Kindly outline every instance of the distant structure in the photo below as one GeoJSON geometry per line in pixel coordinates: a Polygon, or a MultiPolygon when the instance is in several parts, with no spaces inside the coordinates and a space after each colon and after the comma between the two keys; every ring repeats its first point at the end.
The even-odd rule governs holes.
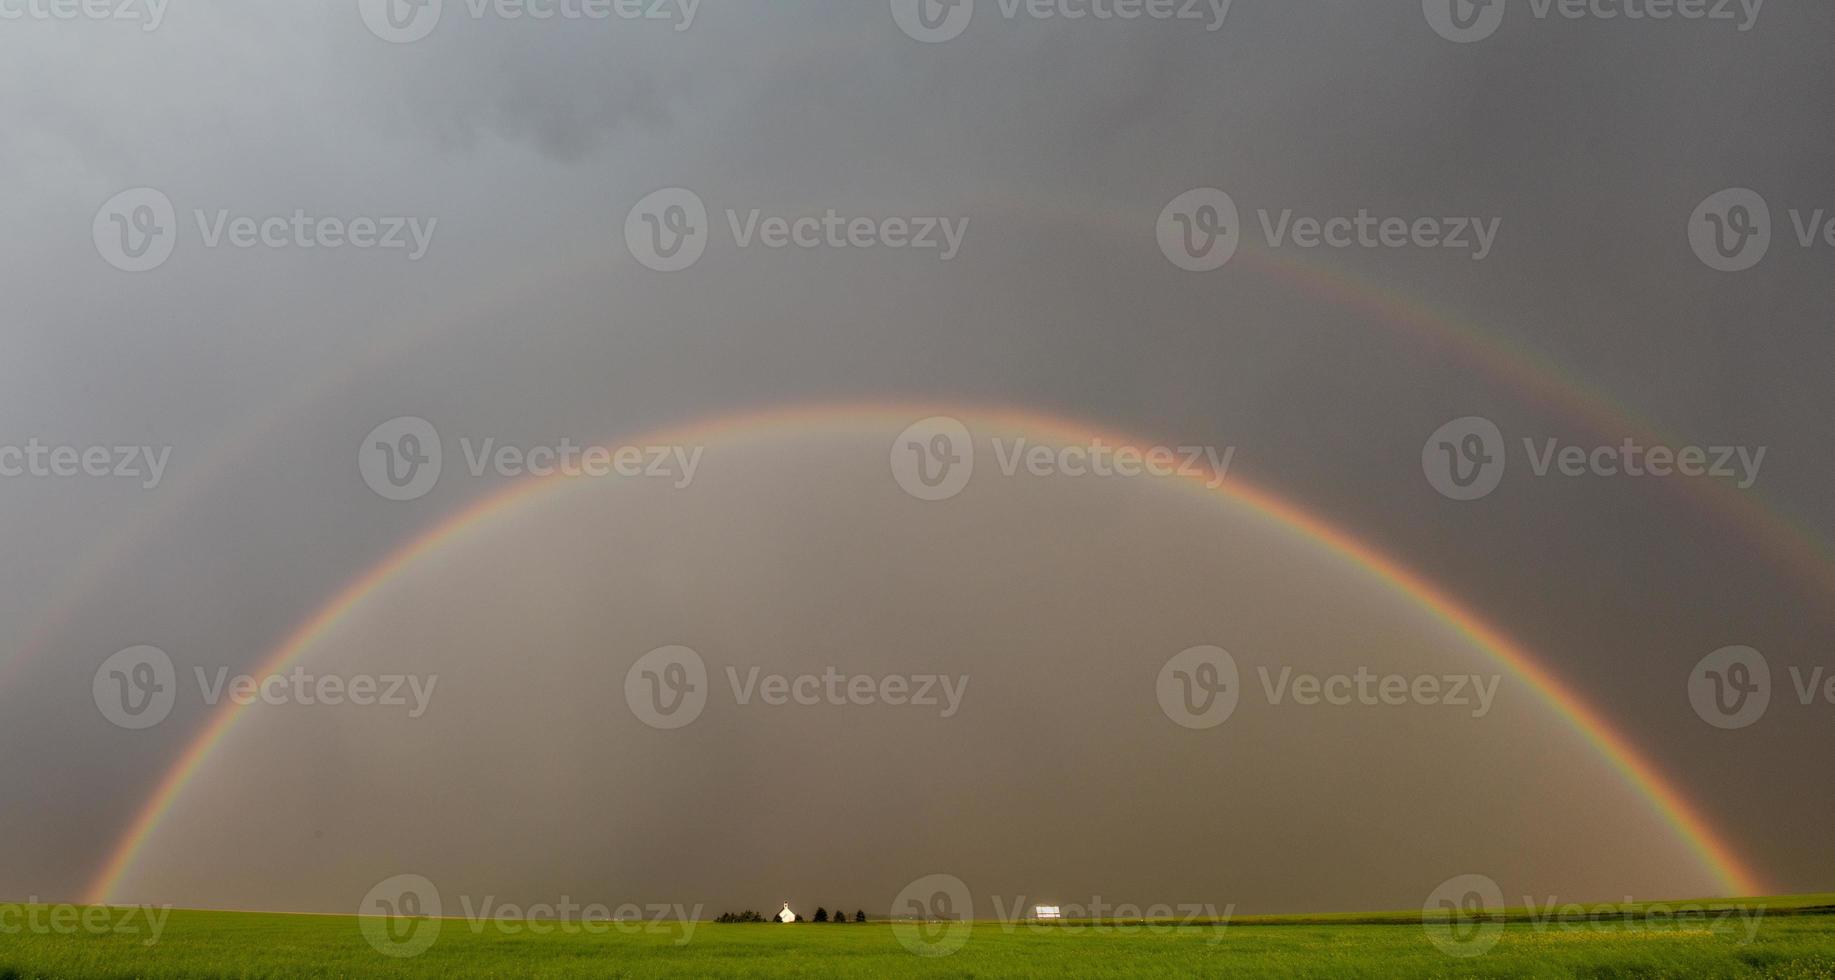
{"type": "Polygon", "coordinates": [[[1059,906],[1040,905],[1035,907],[1035,917],[1040,920],[1057,920],[1061,919],[1061,912],[1059,906]]]}
{"type": "Polygon", "coordinates": [[[787,902],[783,904],[783,908],[777,916],[778,920],[783,923],[790,923],[796,921],[797,917],[791,910],[787,902]]]}

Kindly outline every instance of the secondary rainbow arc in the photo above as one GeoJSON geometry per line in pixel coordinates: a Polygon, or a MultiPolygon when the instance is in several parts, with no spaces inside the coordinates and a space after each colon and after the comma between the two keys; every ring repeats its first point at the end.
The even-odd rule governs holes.
{"type": "MultiPolygon", "coordinates": [[[[1452,312],[1389,283],[1355,271],[1347,265],[1268,248],[1245,238],[1235,261],[1274,281],[1284,282],[1306,296],[1326,299],[1338,307],[1360,312],[1453,355],[1521,395],[1527,404],[1548,407],[1612,444],[1628,436],[1653,445],[1684,446],[1691,441],[1663,428],[1560,362],[1471,317],[1452,312]]],[[[1814,599],[1835,594],[1835,547],[1820,531],[1770,498],[1721,480],[1667,480],[1660,483],[1750,535],[1768,557],[1801,579],[1814,599]]],[[[1140,235],[1152,228],[1148,211],[1111,201],[1097,201],[1068,206],[1051,198],[1010,190],[984,206],[1008,208],[1023,216],[1056,218],[1068,224],[1092,225],[1122,235],[1140,235]]]]}

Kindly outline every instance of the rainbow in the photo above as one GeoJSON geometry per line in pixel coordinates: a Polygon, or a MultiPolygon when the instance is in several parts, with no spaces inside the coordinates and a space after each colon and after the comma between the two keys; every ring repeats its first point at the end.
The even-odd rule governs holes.
{"type": "MultiPolygon", "coordinates": [[[[1268,521],[1299,535],[1381,581],[1388,588],[1467,639],[1524,682],[1603,757],[1652,807],[1730,894],[1762,894],[1761,879],[1700,813],[1624,735],[1527,651],[1434,584],[1345,531],[1272,494],[1232,478],[1212,489],[1204,475],[1194,475],[1180,484],[1246,508],[1268,521]]],[[[952,414],[979,426],[1026,433],[1033,438],[1068,444],[1100,439],[1112,447],[1145,447],[1147,442],[1069,419],[1016,408],[874,404],[793,406],[705,420],[632,438],[640,444],[700,444],[838,424],[883,423],[892,431],[923,417],[952,414]]],[[[254,669],[255,674],[282,673],[386,585],[442,546],[568,482],[563,476],[524,480],[478,501],[429,528],[351,582],[297,628],[254,669]]],[[[216,711],[160,780],[111,851],[87,891],[85,901],[106,904],[180,795],[245,713],[241,707],[228,703],[216,711]]]]}
{"type": "MultiPolygon", "coordinates": [[[[1245,240],[1237,262],[1301,292],[1368,315],[1431,348],[1451,354],[1535,404],[1547,406],[1611,442],[1632,435],[1649,444],[1681,445],[1688,441],[1669,434],[1544,355],[1478,323],[1415,298],[1386,283],[1320,261],[1272,252],[1245,240]]],[[[1806,597],[1819,603],[1835,593],[1835,553],[1817,530],[1789,515],[1761,495],[1717,481],[1654,480],[1695,502],[1757,541],[1761,553],[1807,585],[1806,597]]],[[[10,686],[16,674],[44,648],[54,633],[74,619],[84,597],[96,590],[106,574],[124,565],[123,556],[144,550],[153,529],[164,525],[190,497],[171,493],[155,514],[98,538],[36,627],[0,665],[0,691],[10,686]]],[[[355,381],[365,369],[416,349],[439,334],[444,317],[424,317],[418,327],[404,332],[378,355],[352,361],[345,373],[314,379],[269,412],[250,416],[206,457],[191,485],[202,488],[229,471],[244,452],[333,392],[355,381]]],[[[1152,213],[1106,201],[1074,208],[1028,191],[1004,189],[999,198],[975,202],[970,210],[1009,211],[1026,218],[1058,220],[1126,237],[1147,238],[1152,228],[1152,213]]],[[[590,259],[568,270],[551,269],[513,281],[509,291],[533,291],[572,275],[602,269],[609,260],[581,247],[590,259]]],[[[469,295],[465,302],[441,309],[444,314],[474,308],[481,298],[469,295]]]]}

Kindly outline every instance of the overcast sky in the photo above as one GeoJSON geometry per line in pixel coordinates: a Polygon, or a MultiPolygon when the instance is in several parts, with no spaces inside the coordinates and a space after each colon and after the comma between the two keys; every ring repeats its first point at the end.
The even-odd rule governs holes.
{"type": "Polygon", "coordinates": [[[1827,5],[1765,3],[1753,22],[1539,18],[1519,1],[1489,38],[1445,39],[1415,2],[1236,2],[1222,20],[1045,20],[983,0],[960,35],[934,44],[908,36],[885,3],[705,3],[691,21],[509,19],[450,0],[429,36],[400,44],[367,25],[357,3],[171,2],[144,20],[1,19],[0,447],[149,447],[160,477],[0,475],[0,831],[0,899],[81,897],[166,771],[211,717],[192,672],[248,672],[366,569],[516,477],[467,472],[464,446],[614,443],[695,419],[816,403],[921,402],[967,423],[979,453],[970,494],[917,502],[886,471],[899,427],[881,419],[684,440],[706,453],[692,486],[595,480],[424,557],[305,658],[316,673],[439,675],[422,719],[291,704],[240,725],[123,882],[136,902],[347,911],[388,874],[424,873],[457,893],[770,907],[780,900],[885,908],[907,880],[946,871],[994,894],[1238,903],[1245,911],[1407,907],[1456,873],[1582,900],[1719,890],[1651,811],[1533,692],[1509,678],[1484,720],[1418,705],[1315,711],[1266,705],[1253,669],[1497,674],[1482,651],[1314,543],[1150,478],[1002,480],[991,440],[1027,434],[986,409],[1014,405],[1167,445],[1233,450],[1227,473],[1370,542],[1518,641],[1611,720],[1776,891],[1828,890],[1832,702],[1799,700],[1792,679],[1835,671],[1832,333],[1835,196],[1827,5]],[[728,703],[725,668],[971,676],[963,710],[948,720],[875,707],[714,708],[688,732],[658,732],[631,716],[622,678],[649,649],[694,646],[728,703]],[[1152,698],[1167,659],[1199,643],[1230,649],[1243,668],[1242,717],[1202,734],[1173,723],[1152,698]],[[1731,476],[1538,475],[1526,446],[1620,447],[1625,441],[1763,461],[1731,476]],[[111,654],[145,644],[176,663],[180,697],[159,725],[128,731],[104,717],[95,679],[111,654]],[[373,429],[403,415],[431,422],[445,454],[439,483],[414,500],[384,500],[358,465],[373,429]],[[1424,472],[1423,447],[1443,424],[1473,415],[1496,424],[1509,462],[1493,493],[1453,501],[1424,472]],[[1770,709],[1747,728],[1710,725],[1689,695],[1699,661],[1731,644],[1758,649],[1772,672],[1770,709]],[[1228,193],[1241,247],[1221,269],[1188,272],[1161,247],[1162,208],[1198,187],[1228,193]],[[688,188],[706,209],[700,260],[675,273],[646,267],[642,202],[662,188],[688,188]],[[1748,188],[1769,206],[1770,248],[1751,269],[1712,269],[1702,227],[1737,235],[1753,210],[1704,200],[1748,188]],[[829,212],[869,222],[868,246],[767,247],[746,222],[829,212]],[[1410,240],[1304,248],[1290,218],[1406,218],[1410,240]],[[889,247],[890,218],[937,226],[938,248],[889,247]],[[148,228],[176,238],[156,269],[131,267],[148,228]],[[323,244],[360,233],[401,223],[403,248],[323,244]],[[272,241],[236,246],[235,221],[274,217],[272,241]],[[107,203],[143,187],[172,204],[164,215],[107,203]]]}

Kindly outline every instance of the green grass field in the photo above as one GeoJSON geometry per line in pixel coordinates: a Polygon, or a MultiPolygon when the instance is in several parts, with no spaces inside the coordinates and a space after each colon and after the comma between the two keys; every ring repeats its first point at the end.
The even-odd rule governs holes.
{"type": "MultiPolygon", "coordinates": [[[[604,934],[584,935],[574,923],[569,934],[505,934],[494,925],[442,919],[436,941],[416,956],[395,959],[377,952],[354,917],[172,911],[151,946],[147,919],[132,919],[133,935],[106,929],[59,931],[44,908],[33,927],[29,907],[11,906],[13,916],[0,918],[0,980],[24,978],[487,977],[1054,977],[1254,976],[1259,977],[1835,977],[1835,895],[1741,902],[1742,909],[1674,917],[1688,903],[1551,917],[1548,910],[1511,910],[1493,927],[1496,944],[1477,956],[1453,957],[1435,945],[1419,913],[1237,919],[1225,924],[1072,923],[1054,926],[977,921],[959,950],[948,956],[916,956],[900,942],[919,927],[906,924],[713,925],[604,926],[604,934]]],[[[1476,927],[1468,924],[1441,938],[1470,939],[1476,927]]],[[[402,921],[397,925],[425,929],[429,923],[402,921]]]]}

